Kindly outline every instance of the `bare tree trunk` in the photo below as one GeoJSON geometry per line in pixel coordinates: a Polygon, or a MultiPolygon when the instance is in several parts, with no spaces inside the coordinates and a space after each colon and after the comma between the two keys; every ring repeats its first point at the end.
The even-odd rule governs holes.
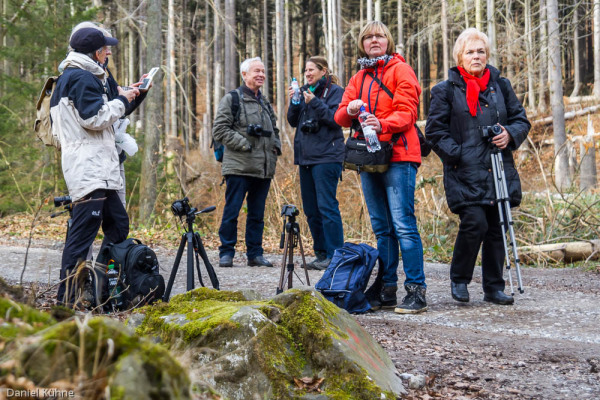
{"type": "Polygon", "coordinates": [[[545,112],[547,108],[546,97],[546,93],[548,82],[548,56],[547,49],[548,51],[547,30],[547,13],[546,0],[539,0],[540,28],[540,70],[538,100],[539,98],[538,111],[541,113],[545,112]]]}
{"type": "Polygon", "coordinates": [[[449,62],[448,43],[448,29],[447,6],[447,0],[441,0],[441,17],[442,39],[442,45],[443,73],[444,81],[448,79],[449,62]]]}
{"type": "Polygon", "coordinates": [[[588,126],[587,135],[580,141],[580,154],[581,158],[580,169],[580,190],[592,190],[596,188],[597,184],[596,154],[594,137],[594,128],[590,117],[588,114],[588,126]]]}
{"type": "MultiPolygon", "coordinates": [[[[396,51],[403,56],[405,56],[404,46],[403,25],[403,17],[402,0],[398,0],[397,9],[398,32],[398,36],[397,45],[396,51]]],[[[442,0],[445,1],[447,0],[442,0]]]]}
{"type": "Polygon", "coordinates": [[[572,180],[570,173],[567,150],[564,111],[562,80],[560,40],[559,23],[558,4],[557,0],[547,0],[548,32],[549,44],[548,49],[550,56],[550,78],[551,84],[550,88],[553,119],[556,185],[559,190],[564,190],[570,187],[572,180]]]}
{"type": "Polygon", "coordinates": [[[167,39],[167,86],[168,100],[165,104],[165,125],[167,129],[166,151],[167,163],[167,173],[173,173],[173,151],[177,137],[177,102],[176,91],[175,40],[175,22],[174,0],[168,0],[168,16],[167,39]]]}
{"type": "Polygon", "coordinates": [[[372,0],[366,0],[366,6],[367,10],[366,15],[366,21],[369,22],[373,20],[373,4],[372,0]]]}
{"type": "Polygon", "coordinates": [[[337,41],[336,39],[338,53],[337,62],[336,73],[341,82],[345,81],[344,56],[342,21],[341,0],[335,0],[336,6],[337,35],[337,41]]]}
{"type": "Polygon", "coordinates": [[[487,0],[487,34],[489,39],[490,45],[490,53],[489,64],[497,66],[497,49],[496,29],[495,10],[495,0],[487,0]]]}
{"type": "MultiPolygon", "coordinates": [[[[147,223],[152,215],[157,197],[157,170],[159,159],[159,152],[160,140],[163,127],[162,101],[163,97],[162,85],[156,84],[149,92],[144,104],[145,110],[145,121],[146,131],[144,135],[143,157],[141,170],[139,218],[141,223],[147,223]]],[[[147,12],[147,19],[148,23],[146,35],[148,64],[159,67],[162,63],[162,52],[156,49],[162,49],[162,42],[161,29],[162,25],[161,0],[150,0],[147,12]]]]}
{"type": "Polygon", "coordinates": [[[469,23],[468,12],[469,9],[468,4],[468,0],[463,0],[464,11],[465,25],[465,29],[469,27],[469,23]]]}
{"type": "Polygon", "coordinates": [[[594,0],[594,96],[598,99],[600,99],[600,0],[594,0]]]}
{"type": "Polygon", "coordinates": [[[381,0],[375,0],[375,20],[380,21],[381,21],[381,0]]]}
{"type": "Polygon", "coordinates": [[[573,98],[578,96],[582,85],[581,81],[580,68],[581,65],[580,60],[579,31],[579,21],[578,8],[579,0],[574,0],[573,21],[573,39],[574,77],[574,87],[570,97],[573,98]]]}
{"type": "Polygon", "coordinates": [[[330,0],[325,0],[321,0],[322,10],[323,27],[323,31],[326,49],[326,53],[325,57],[327,58],[329,66],[331,64],[331,57],[332,51],[329,37],[330,37],[331,33],[328,27],[328,5],[330,0]]]}
{"type": "Polygon", "coordinates": [[[263,85],[263,93],[268,99],[270,94],[269,85],[270,78],[269,59],[269,51],[270,53],[269,44],[269,31],[268,8],[268,0],[264,0],[263,5],[263,63],[265,67],[265,73],[266,77],[265,81],[265,85],[263,85]]]}
{"type": "Polygon", "coordinates": [[[221,16],[222,12],[222,0],[214,0],[214,21],[213,26],[214,30],[213,38],[214,42],[213,46],[214,54],[213,59],[214,63],[213,71],[214,69],[214,84],[213,88],[214,92],[213,99],[213,114],[216,115],[218,105],[224,93],[223,86],[223,40],[221,16]]]}
{"type": "MultiPolygon", "coordinates": [[[[208,5],[205,15],[205,33],[204,42],[205,54],[204,59],[206,87],[205,98],[206,106],[205,110],[206,116],[206,122],[204,125],[204,133],[203,131],[204,140],[201,147],[204,151],[208,151],[212,136],[213,106],[213,86],[212,88],[213,80],[213,51],[212,46],[213,42],[211,32],[211,18],[208,5]]],[[[202,65],[200,62],[198,65],[202,65]]]]}
{"type": "Polygon", "coordinates": [[[285,12],[285,51],[286,69],[287,75],[285,81],[291,81],[291,77],[294,76],[293,66],[292,59],[292,37],[290,27],[290,19],[291,17],[290,4],[289,0],[285,0],[285,4],[284,8],[285,12]]]}
{"type": "Polygon", "coordinates": [[[225,21],[224,25],[225,35],[224,45],[225,49],[224,76],[224,90],[227,92],[237,87],[237,76],[236,71],[238,66],[236,54],[236,36],[235,38],[236,21],[235,0],[225,0],[225,21]]]}
{"type": "Polygon", "coordinates": [[[275,37],[276,43],[276,65],[278,66],[276,80],[276,94],[277,114],[278,126],[283,134],[287,137],[285,131],[283,122],[284,122],[285,93],[284,70],[284,32],[283,25],[284,9],[283,11],[284,4],[284,0],[276,0],[276,13],[275,17],[276,23],[276,33],[275,37]]]}
{"type": "Polygon", "coordinates": [[[533,57],[534,58],[532,33],[531,22],[531,0],[525,0],[524,10],[525,14],[525,23],[526,45],[526,49],[527,53],[526,57],[527,61],[528,89],[527,93],[528,97],[529,108],[533,110],[535,109],[536,101],[535,102],[534,63],[533,57]]]}
{"type": "Polygon", "coordinates": [[[475,22],[476,28],[480,31],[484,30],[483,29],[482,3],[481,1],[483,0],[475,0],[475,22]]]}

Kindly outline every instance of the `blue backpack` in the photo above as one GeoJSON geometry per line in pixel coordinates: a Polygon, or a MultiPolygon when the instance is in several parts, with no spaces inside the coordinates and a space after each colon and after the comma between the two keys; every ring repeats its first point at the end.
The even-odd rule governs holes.
{"type": "Polygon", "coordinates": [[[321,278],[315,287],[324,297],[335,304],[351,313],[363,313],[369,311],[371,307],[364,293],[370,277],[371,273],[378,258],[378,251],[370,246],[365,244],[355,244],[346,242],[342,248],[336,249],[332,258],[331,262],[321,278]]]}

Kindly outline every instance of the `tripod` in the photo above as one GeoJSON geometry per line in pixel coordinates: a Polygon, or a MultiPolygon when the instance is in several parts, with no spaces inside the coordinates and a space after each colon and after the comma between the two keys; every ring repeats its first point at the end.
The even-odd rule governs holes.
{"type": "Polygon", "coordinates": [[[187,242],[187,282],[186,291],[194,290],[194,264],[196,268],[201,287],[205,287],[200,271],[199,255],[201,257],[206,269],[213,288],[219,290],[219,282],[213,267],[209,261],[201,239],[199,233],[193,231],[193,224],[197,214],[210,212],[215,210],[215,205],[199,211],[195,208],[191,208],[187,213],[186,218],[187,227],[186,231],[182,236],[178,250],[165,293],[163,297],[163,302],[169,302],[170,294],[185,247],[187,242]],[[194,254],[195,256],[195,264],[194,263],[194,254]]]}
{"type": "Polygon", "coordinates": [[[505,252],[506,268],[508,274],[511,292],[514,297],[514,290],[511,269],[511,260],[509,254],[509,244],[512,248],[512,253],[514,257],[514,261],[519,293],[524,293],[522,282],[517,246],[513,226],[513,221],[510,206],[509,197],[501,152],[494,144],[492,149],[491,158],[496,196],[496,200],[498,205],[500,224],[503,230],[503,243],[505,252]],[[507,242],[506,234],[508,231],[510,238],[510,243],[507,242]]]}
{"type": "MultiPolygon", "coordinates": [[[[275,294],[282,294],[284,285],[287,279],[287,289],[292,288],[292,280],[294,272],[294,263],[293,258],[294,248],[299,245],[299,247],[306,279],[306,285],[310,285],[309,279],[302,242],[300,234],[299,225],[296,221],[296,216],[300,213],[295,206],[285,205],[282,211],[284,218],[283,228],[280,243],[280,247],[284,250],[283,255],[279,285],[275,294]],[[288,262],[286,263],[286,258],[288,262]]],[[[300,277],[296,275],[301,282],[300,277]]]]}

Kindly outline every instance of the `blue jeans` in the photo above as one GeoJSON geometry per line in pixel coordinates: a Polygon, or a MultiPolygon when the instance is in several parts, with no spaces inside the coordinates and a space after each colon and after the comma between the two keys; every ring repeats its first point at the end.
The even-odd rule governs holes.
{"type": "Polygon", "coordinates": [[[383,173],[360,173],[362,187],[373,230],[377,239],[377,247],[383,266],[383,286],[396,286],[398,281],[397,272],[399,261],[399,246],[402,253],[402,258],[405,275],[405,284],[416,284],[425,286],[425,278],[423,266],[423,249],[414,214],[414,196],[417,168],[415,164],[408,162],[391,163],[388,170],[383,173]]]}
{"type": "Polygon", "coordinates": [[[329,259],[333,256],[334,250],[343,246],[343,226],[336,194],[338,184],[342,169],[342,163],[326,163],[299,167],[301,194],[303,206],[314,243],[313,248],[315,252],[325,253],[329,259]]]}
{"type": "Polygon", "coordinates": [[[225,205],[219,233],[221,244],[219,248],[220,257],[227,255],[233,256],[235,253],[235,247],[237,240],[237,234],[238,216],[247,194],[247,206],[246,229],[245,239],[246,243],[248,260],[263,255],[262,241],[264,226],[264,211],[271,180],[237,175],[226,175],[226,182],[225,205]]]}

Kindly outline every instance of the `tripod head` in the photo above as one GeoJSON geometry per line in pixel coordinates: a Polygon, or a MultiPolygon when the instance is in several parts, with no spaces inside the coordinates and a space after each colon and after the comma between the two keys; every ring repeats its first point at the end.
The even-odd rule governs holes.
{"type": "MultiPolygon", "coordinates": [[[[280,244],[280,248],[283,249],[285,242],[285,236],[286,232],[295,234],[299,231],[299,227],[296,221],[296,218],[300,213],[298,209],[295,205],[284,205],[282,208],[281,215],[283,218],[283,227],[281,235],[280,244]]],[[[296,243],[296,239],[295,241],[292,243],[296,243]]]]}
{"type": "Polygon", "coordinates": [[[197,208],[191,206],[187,197],[182,198],[184,199],[174,201],[171,206],[171,210],[175,216],[177,216],[183,221],[184,216],[191,232],[193,230],[192,226],[197,214],[207,213],[213,211],[217,208],[214,206],[210,206],[206,208],[199,211],[197,208]]]}
{"type": "Polygon", "coordinates": [[[55,212],[50,215],[51,218],[54,218],[68,212],[71,216],[72,214],[73,205],[71,197],[67,195],[68,196],[53,197],[54,207],[58,208],[59,207],[63,207],[64,210],[59,212],[55,212]]]}

